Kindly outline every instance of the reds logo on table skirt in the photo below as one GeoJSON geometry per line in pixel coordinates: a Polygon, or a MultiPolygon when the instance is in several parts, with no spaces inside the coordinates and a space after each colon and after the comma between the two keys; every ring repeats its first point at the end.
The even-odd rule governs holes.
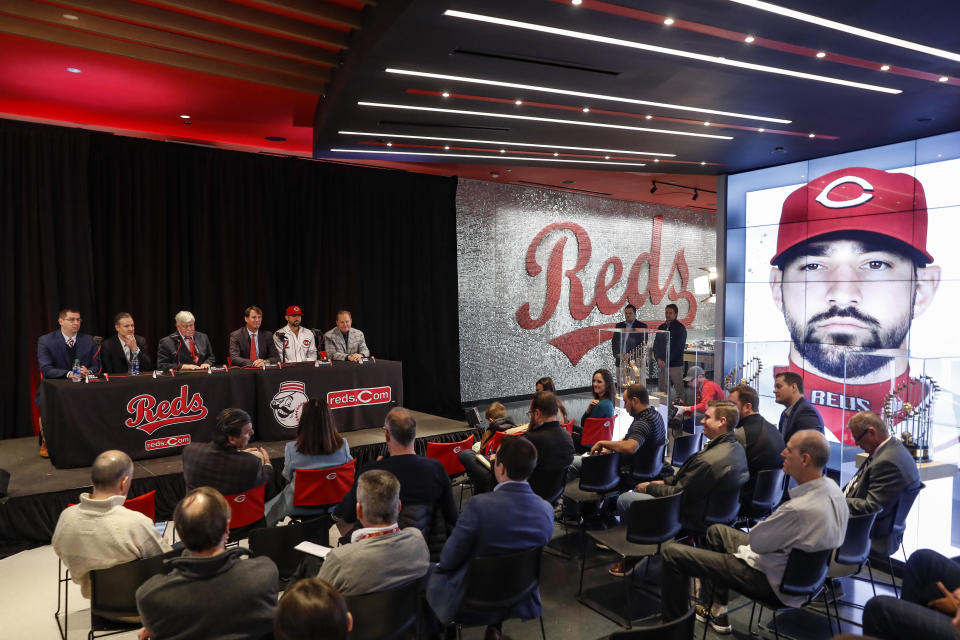
{"type": "Polygon", "coordinates": [[[181,435],[171,436],[157,439],[149,440],[144,443],[144,447],[146,451],[150,451],[168,448],[185,446],[191,442],[191,434],[183,434],[181,435]]]}
{"type": "Polygon", "coordinates": [[[206,418],[208,411],[202,395],[198,393],[190,394],[188,385],[182,385],[178,396],[170,400],[162,400],[158,402],[157,398],[150,394],[140,394],[131,398],[127,404],[126,411],[133,416],[124,421],[124,425],[129,428],[134,428],[151,435],[157,430],[167,425],[197,421],[206,418]]]}
{"type": "Polygon", "coordinates": [[[354,389],[328,392],[327,397],[327,404],[332,409],[342,408],[365,405],[380,404],[387,403],[392,401],[392,390],[388,385],[383,387],[354,389]]]}

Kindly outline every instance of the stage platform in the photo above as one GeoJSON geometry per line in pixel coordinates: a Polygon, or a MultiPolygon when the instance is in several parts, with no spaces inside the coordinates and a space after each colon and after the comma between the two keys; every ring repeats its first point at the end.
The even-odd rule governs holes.
{"type": "MultiPolygon", "coordinates": [[[[8,496],[0,501],[0,557],[23,549],[49,543],[60,512],[70,504],[78,502],[80,493],[90,490],[90,467],[56,470],[48,459],[40,458],[37,437],[3,440],[0,444],[0,467],[11,473],[8,496]]],[[[157,489],[156,508],[157,519],[171,519],[174,506],[185,494],[181,455],[134,461],[135,469],[131,497],[157,489]]],[[[422,455],[425,451],[427,441],[451,442],[480,434],[464,422],[413,411],[417,424],[416,450],[422,455]]],[[[373,428],[344,433],[356,461],[361,465],[383,454],[386,450],[382,428],[373,428]]],[[[278,478],[283,466],[285,441],[251,442],[251,446],[263,446],[270,454],[278,478]]]]}

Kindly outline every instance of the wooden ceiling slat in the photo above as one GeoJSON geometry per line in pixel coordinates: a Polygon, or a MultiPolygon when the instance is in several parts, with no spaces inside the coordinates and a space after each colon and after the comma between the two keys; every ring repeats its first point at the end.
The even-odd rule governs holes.
{"type": "Polygon", "coordinates": [[[305,16],[332,24],[337,24],[352,29],[361,29],[361,14],[343,5],[324,2],[317,0],[256,0],[257,4],[278,9],[301,14],[305,16]]]}
{"type": "Polygon", "coordinates": [[[151,6],[120,0],[56,0],[56,4],[69,9],[132,22],[142,25],[204,39],[329,67],[338,66],[338,53],[306,44],[188,15],[151,6]]]}
{"type": "Polygon", "coordinates": [[[24,19],[0,12],[0,31],[13,34],[81,48],[205,73],[314,94],[322,94],[324,83],[317,82],[213,60],[138,44],[24,19]]]}
{"type": "Polygon", "coordinates": [[[220,0],[151,0],[153,4],[167,8],[201,16],[207,19],[221,21],[261,32],[266,31],[281,37],[294,38],[318,45],[331,46],[341,50],[348,46],[348,33],[275,14],[220,0]]]}
{"type": "Polygon", "coordinates": [[[127,22],[113,20],[85,14],[81,20],[69,20],[63,17],[62,10],[56,7],[27,0],[6,0],[2,10],[9,14],[56,24],[73,29],[90,32],[181,52],[291,75],[319,82],[326,82],[330,77],[327,69],[302,62],[218,43],[140,26],[127,22]]]}

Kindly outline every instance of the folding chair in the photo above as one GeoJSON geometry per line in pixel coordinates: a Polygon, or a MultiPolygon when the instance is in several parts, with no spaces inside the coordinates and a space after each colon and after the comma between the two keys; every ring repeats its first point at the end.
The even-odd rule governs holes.
{"type": "Polygon", "coordinates": [[[759,520],[770,515],[780,502],[784,494],[784,486],[787,478],[782,469],[761,470],[757,475],[752,494],[747,503],[741,505],[739,516],[741,521],[746,522],[759,520]]]}
{"type": "Polygon", "coordinates": [[[471,449],[475,441],[475,435],[470,435],[467,439],[457,442],[447,443],[427,442],[426,457],[439,460],[454,486],[460,486],[460,499],[462,505],[463,490],[465,486],[470,486],[472,492],[472,487],[469,480],[465,475],[466,471],[459,459],[460,451],[471,449]],[[458,480],[459,475],[464,477],[458,480]]]}
{"type": "Polygon", "coordinates": [[[295,470],[293,508],[290,515],[294,518],[328,515],[331,509],[337,505],[350,490],[356,479],[356,460],[351,460],[339,466],[321,469],[299,469],[295,470]]]}
{"type": "Polygon", "coordinates": [[[420,637],[419,629],[421,602],[424,580],[422,578],[395,588],[361,595],[345,596],[347,606],[353,617],[354,626],[349,636],[351,640],[396,640],[405,636],[413,629],[415,639],[420,637]]]}
{"type": "Polygon", "coordinates": [[[583,429],[583,433],[581,437],[581,446],[588,447],[602,440],[611,440],[612,438],[614,423],[614,418],[588,418],[584,420],[583,429]]]}
{"type": "Polygon", "coordinates": [[[630,474],[631,482],[633,486],[641,482],[649,481],[658,478],[662,469],[666,443],[662,443],[659,447],[651,447],[642,452],[638,450],[633,456],[631,463],[630,474]]]}
{"type": "Polygon", "coordinates": [[[132,561],[106,569],[90,571],[91,597],[91,628],[88,634],[88,639],[112,635],[140,627],[141,623],[135,597],[136,590],[152,576],[167,573],[169,569],[164,560],[180,556],[183,550],[173,550],[165,554],[132,561]],[[109,631],[98,635],[97,631],[109,631]]]}
{"type": "Polygon", "coordinates": [[[271,558],[277,566],[281,582],[286,582],[299,566],[305,555],[293,547],[306,540],[327,546],[327,534],[329,529],[328,518],[317,518],[312,520],[282,526],[266,527],[252,530],[249,535],[249,549],[253,556],[266,556],[271,558]]]}
{"type": "Polygon", "coordinates": [[[567,422],[561,425],[568,433],[572,435],[573,433],[574,421],[575,420],[571,419],[567,422]]]}
{"type": "MultiPolygon", "coordinates": [[[[871,547],[870,532],[879,513],[878,511],[864,514],[853,515],[849,517],[844,541],[838,549],[828,569],[827,584],[833,598],[836,617],[840,620],[839,604],[832,580],[858,574],[866,563],[874,596],[877,595],[869,559],[871,547]]],[[[844,603],[861,609],[856,603],[844,603]]]]}
{"type": "Polygon", "coordinates": [[[488,441],[485,450],[483,451],[484,455],[489,455],[498,450],[506,433],[503,431],[499,431],[494,433],[488,441]]]}
{"type": "MultiPolygon", "coordinates": [[[[807,605],[819,594],[823,594],[830,632],[832,636],[832,619],[826,599],[826,592],[824,586],[830,559],[834,553],[834,549],[812,552],[807,552],[794,548],[789,554],[786,568],[780,586],[780,591],[788,595],[807,596],[807,601],[803,606],[807,605]]],[[[775,636],[779,640],[779,634],[776,622],[776,612],[786,607],[778,601],[765,601],[754,599],[749,624],[750,635],[754,636],[753,627],[754,611],[759,603],[760,610],[757,620],[757,636],[760,628],[762,611],[765,606],[773,610],[773,624],[775,636]]],[[[704,636],[708,625],[704,625],[704,636]]]]}
{"type": "Polygon", "coordinates": [[[224,496],[231,508],[230,531],[228,543],[236,545],[256,526],[264,522],[265,492],[266,483],[241,493],[224,496]]]}
{"type": "MultiPolygon", "coordinates": [[[[921,482],[916,486],[901,493],[896,503],[879,514],[870,535],[873,542],[871,552],[876,556],[881,556],[886,558],[894,590],[896,597],[900,597],[896,581],[892,559],[898,549],[902,549],[902,539],[905,529],[905,523],[914,502],[925,485],[921,482]]],[[[907,559],[904,550],[904,564],[907,559]]]]}
{"type": "Polygon", "coordinates": [[[671,466],[678,468],[682,466],[697,450],[699,440],[698,436],[687,434],[688,435],[679,436],[674,439],[673,448],[671,455],[671,466]]]}

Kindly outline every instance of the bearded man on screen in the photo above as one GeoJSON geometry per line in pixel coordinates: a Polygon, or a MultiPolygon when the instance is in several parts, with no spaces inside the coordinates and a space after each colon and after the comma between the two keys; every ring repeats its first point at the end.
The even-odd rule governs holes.
{"type": "MultiPolygon", "coordinates": [[[[792,192],[784,201],[770,278],[773,300],[784,316],[791,338],[789,366],[775,368],[775,375],[790,370],[803,376],[807,400],[819,410],[828,429],[839,437],[847,417],[861,411],[882,412],[883,398],[891,389],[891,374],[901,383],[909,376],[906,358],[877,354],[876,350],[906,350],[911,321],[929,308],[940,282],[940,267],[932,266],[933,258],[926,250],[927,222],[926,200],[922,184],[910,175],[854,166],[829,173],[792,192]]],[[[848,433],[847,444],[854,444],[848,433]]]]}

